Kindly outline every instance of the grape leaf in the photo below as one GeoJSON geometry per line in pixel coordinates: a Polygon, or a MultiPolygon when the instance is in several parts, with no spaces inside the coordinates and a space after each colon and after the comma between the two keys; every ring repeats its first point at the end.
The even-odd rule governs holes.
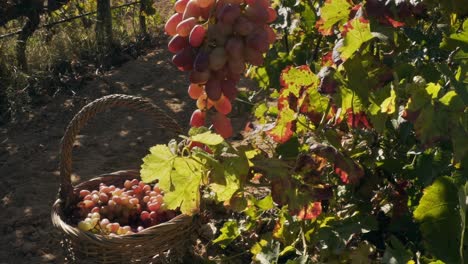
{"type": "Polygon", "coordinates": [[[382,113],[392,114],[395,112],[396,108],[396,95],[394,89],[391,89],[390,93],[390,97],[386,98],[382,103],[380,106],[381,108],[382,113]]]}
{"type": "Polygon", "coordinates": [[[148,182],[154,181],[155,179],[159,179],[159,185],[165,192],[165,203],[168,209],[175,209],[180,208],[181,212],[190,216],[199,209],[200,195],[199,189],[204,172],[204,168],[199,161],[196,160],[196,157],[178,157],[170,151],[169,147],[162,145],[157,145],[150,149],[151,154],[147,155],[143,160],[141,171],[141,176],[143,181],[148,182]]]}
{"type": "Polygon", "coordinates": [[[173,168],[173,163],[176,155],[172,153],[168,147],[164,145],[157,145],[150,148],[150,154],[144,157],[140,172],[142,180],[147,183],[150,182],[157,180],[155,179],[169,178],[173,168]]]}
{"type": "Polygon", "coordinates": [[[302,88],[308,89],[317,87],[319,83],[319,79],[310,69],[307,65],[305,65],[298,67],[288,67],[282,71],[280,82],[283,87],[281,94],[282,97],[287,97],[292,93],[295,97],[299,97],[302,88]]]}
{"type": "Polygon", "coordinates": [[[214,240],[211,242],[219,244],[223,249],[225,248],[240,235],[240,232],[239,227],[237,221],[226,221],[220,231],[221,231],[221,235],[220,235],[214,240]]]}
{"type": "Polygon", "coordinates": [[[351,57],[363,44],[375,37],[371,34],[369,22],[361,17],[362,18],[357,18],[349,21],[344,27],[342,34],[344,37],[343,45],[339,49],[340,54],[340,58],[344,61],[351,57]]]}
{"type": "Polygon", "coordinates": [[[349,19],[352,7],[353,7],[351,1],[347,0],[326,0],[323,6],[321,7],[320,12],[321,13],[320,18],[316,23],[316,27],[322,35],[328,36],[333,34],[333,28],[337,23],[341,31],[343,23],[344,25],[349,19]]]}
{"type": "Polygon", "coordinates": [[[213,168],[211,176],[213,183],[210,184],[210,188],[216,193],[216,197],[218,201],[222,202],[230,200],[235,193],[241,188],[241,182],[244,182],[249,170],[249,162],[244,152],[238,151],[231,147],[226,148],[219,159],[220,160],[213,160],[209,161],[211,166],[213,168]]]}
{"type": "Polygon", "coordinates": [[[207,145],[218,145],[225,141],[224,140],[223,137],[217,134],[212,133],[211,131],[207,131],[207,132],[195,135],[191,137],[191,140],[197,142],[207,145]]]}
{"type": "Polygon", "coordinates": [[[267,134],[273,138],[276,142],[280,143],[284,143],[290,139],[293,135],[294,133],[292,129],[292,121],[295,120],[295,115],[294,111],[289,108],[284,108],[279,114],[274,128],[268,131],[267,130],[267,134]]]}
{"type": "Polygon", "coordinates": [[[437,178],[432,185],[426,188],[418,206],[414,212],[414,219],[420,223],[420,229],[424,240],[426,249],[432,254],[439,259],[449,263],[460,263],[460,257],[459,252],[460,244],[461,224],[460,215],[458,211],[459,203],[458,191],[451,178],[445,176],[437,178]]]}

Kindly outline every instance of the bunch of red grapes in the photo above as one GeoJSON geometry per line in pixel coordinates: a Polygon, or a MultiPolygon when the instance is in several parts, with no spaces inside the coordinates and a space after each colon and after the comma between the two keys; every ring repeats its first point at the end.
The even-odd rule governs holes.
{"type": "Polygon", "coordinates": [[[102,183],[100,185],[99,190],[81,190],[79,194],[82,200],[77,205],[75,216],[82,220],[78,222],[78,228],[84,231],[90,231],[96,233],[111,235],[127,235],[137,233],[148,227],[170,220],[176,215],[174,211],[162,210],[164,206],[163,193],[157,184],[152,187],[144,182],[134,179],[125,181],[123,188],[119,188],[112,185],[108,186],[102,183]]]}
{"type": "Polygon", "coordinates": [[[190,83],[188,91],[191,98],[197,100],[197,109],[193,112],[190,123],[192,127],[206,126],[206,111],[213,107],[218,111],[209,118],[216,132],[226,138],[232,136],[233,130],[230,120],[226,115],[230,113],[232,108],[231,102],[236,98],[238,91],[236,86],[246,68],[246,63],[259,66],[265,61],[263,55],[268,51],[269,47],[276,39],[276,34],[268,24],[277,19],[276,11],[270,5],[270,0],[178,0],[174,6],[176,12],[167,22],[165,26],[166,33],[173,36],[168,45],[168,49],[175,54],[172,61],[181,71],[190,71],[190,83]]]}

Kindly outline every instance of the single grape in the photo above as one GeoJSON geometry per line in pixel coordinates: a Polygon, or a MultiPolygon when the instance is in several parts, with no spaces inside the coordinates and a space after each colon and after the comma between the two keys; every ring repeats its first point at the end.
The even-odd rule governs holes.
{"type": "Polygon", "coordinates": [[[266,8],[262,6],[256,5],[248,5],[245,9],[245,15],[248,19],[254,23],[259,24],[263,24],[267,22],[269,17],[269,14],[266,8]]]}
{"type": "Polygon", "coordinates": [[[269,44],[272,44],[276,42],[276,33],[274,31],[270,26],[266,25],[265,26],[264,28],[268,35],[268,40],[269,44]]]}
{"type": "Polygon", "coordinates": [[[189,97],[196,100],[197,99],[202,95],[204,90],[203,86],[202,86],[198,84],[191,83],[189,86],[188,91],[189,97]]]}
{"type": "Polygon", "coordinates": [[[206,93],[203,93],[197,100],[196,104],[198,109],[202,110],[209,109],[213,106],[212,102],[208,99],[206,93]]]}
{"type": "Polygon", "coordinates": [[[249,47],[262,53],[265,53],[269,48],[269,42],[268,35],[267,31],[262,29],[258,29],[247,37],[246,41],[246,45],[249,47]]]}
{"type": "Polygon", "coordinates": [[[223,138],[228,138],[232,136],[233,132],[232,125],[230,119],[228,118],[224,115],[220,113],[216,113],[213,115],[212,122],[213,126],[216,132],[216,133],[220,134],[223,138]]]}
{"type": "Polygon", "coordinates": [[[140,215],[140,219],[143,221],[145,221],[150,218],[150,213],[146,211],[142,211],[140,215]]]}
{"type": "Polygon", "coordinates": [[[217,79],[209,79],[205,86],[205,91],[207,95],[210,100],[215,101],[219,100],[222,94],[221,87],[221,81],[217,79]]]}
{"type": "Polygon", "coordinates": [[[219,48],[215,48],[210,54],[209,57],[210,69],[215,70],[220,70],[225,64],[227,60],[226,55],[225,49],[221,47],[217,47],[219,48]]]}
{"type": "Polygon", "coordinates": [[[228,61],[228,65],[229,71],[235,74],[240,74],[244,72],[246,68],[245,63],[246,62],[242,59],[232,59],[228,61]]]}
{"type": "Polygon", "coordinates": [[[232,37],[228,39],[225,45],[225,49],[230,58],[239,58],[239,56],[244,57],[242,56],[244,48],[244,43],[241,37],[232,37]]]}
{"type": "Polygon", "coordinates": [[[173,56],[172,60],[175,65],[179,68],[179,70],[185,71],[189,71],[193,68],[194,58],[194,53],[191,47],[186,47],[173,56]]]}
{"type": "Polygon", "coordinates": [[[176,13],[169,18],[165,25],[165,31],[168,35],[172,36],[176,35],[176,29],[178,25],[182,20],[182,14],[176,13]]]}
{"type": "Polygon", "coordinates": [[[191,83],[202,84],[206,83],[210,78],[210,71],[208,70],[201,72],[194,70],[193,72],[192,70],[189,76],[189,79],[191,83]]]}
{"type": "MultiPolygon", "coordinates": [[[[193,113],[190,120],[190,126],[193,127],[200,127],[205,125],[205,118],[206,114],[205,112],[198,109],[193,112],[193,113]]],[[[158,196],[153,196],[156,197],[158,196]]]]}
{"type": "Polygon", "coordinates": [[[250,34],[254,29],[254,27],[253,23],[249,21],[246,17],[242,16],[240,16],[235,22],[233,26],[234,31],[238,34],[242,36],[246,36],[250,34]]]}
{"type": "Polygon", "coordinates": [[[174,6],[174,10],[178,13],[183,14],[186,8],[188,1],[189,0],[179,0],[175,2],[174,6]]]}
{"type": "Polygon", "coordinates": [[[214,106],[217,111],[222,114],[225,115],[229,114],[232,110],[232,106],[230,101],[226,96],[222,96],[219,100],[214,103],[214,106]]]}
{"type": "Polygon", "coordinates": [[[160,204],[156,202],[157,203],[148,203],[148,208],[149,210],[154,212],[159,210],[159,209],[161,206],[161,204],[160,204]]]}
{"type": "Polygon", "coordinates": [[[195,26],[197,23],[197,19],[193,17],[191,17],[182,21],[177,25],[176,30],[177,34],[183,37],[187,37],[189,36],[191,31],[195,26]]]}
{"type": "Polygon", "coordinates": [[[183,20],[187,19],[188,18],[196,18],[200,17],[201,13],[201,10],[197,0],[191,0],[188,2],[183,15],[183,20]]]}
{"type": "Polygon", "coordinates": [[[266,22],[269,23],[270,23],[274,22],[277,18],[277,13],[275,9],[271,7],[268,7],[267,10],[268,14],[268,18],[266,22]]]}
{"type": "Polygon", "coordinates": [[[203,26],[199,25],[195,25],[191,31],[189,37],[189,44],[193,47],[198,48],[196,47],[200,47],[203,42],[206,35],[206,30],[203,26]]]}
{"type": "Polygon", "coordinates": [[[168,50],[172,53],[176,53],[183,49],[189,45],[188,39],[187,37],[183,37],[177,34],[178,35],[173,36],[169,43],[168,44],[168,50]]]}
{"type": "Polygon", "coordinates": [[[233,4],[226,4],[221,8],[219,13],[217,15],[217,19],[222,22],[226,24],[233,24],[236,19],[241,15],[241,10],[239,5],[233,4]]]}
{"type": "Polygon", "coordinates": [[[215,1],[216,0],[197,0],[199,7],[204,9],[209,8],[210,8],[214,5],[215,1]]]}
{"type": "Polygon", "coordinates": [[[235,99],[237,95],[238,91],[236,86],[236,82],[232,80],[227,79],[222,81],[221,86],[223,95],[227,97],[231,101],[235,99]]]}
{"type": "Polygon", "coordinates": [[[82,190],[79,192],[79,196],[82,198],[86,197],[86,196],[90,195],[91,192],[88,190],[82,190]]]}
{"type": "Polygon", "coordinates": [[[249,47],[247,47],[244,52],[245,57],[246,61],[252,64],[252,65],[259,66],[263,64],[264,60],[262,53],[249,47]]]}

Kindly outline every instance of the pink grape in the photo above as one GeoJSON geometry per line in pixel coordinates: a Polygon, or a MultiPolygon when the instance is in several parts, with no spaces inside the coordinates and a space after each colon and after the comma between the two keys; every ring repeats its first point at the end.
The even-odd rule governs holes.
{"type": "Polygon", "coordinates": [[[236,86],[236,82],[228,79],[229,80],[223,80],[221,84],[222,92],[228,99],[233,100],[236,98],[238,91],[236,86]]]}
{"type": "Polygon", "coordinates": [[[159,210],[159,209],[161,206],[161,204],[157,203],[149,203],[148,205],[148,209],[154,212],[158,210],[159,210]]]}
{"type": "Polygon", "coordinates": [[[178,35],[173,36],[173,37],[168,44],[168,50],[172,53],[176,53],[188,46],[189,44],[187,37],[183,37],[177,34],[178,35]]]}
{"type": "Polygon", "coordinates": [[[246,61],[252,64],[253,65],[259,66],[263,64],[264,60],[262,53],[258,51],[248,47],[245,50],[245,55],[246,61]]]}
{"type": "Polygon", "coordinates": [[[196,71],[200,71],[201,72],[208,70],[210,66],[209,58],[209,54],[203,51],[199,51],[194,61],[194,66],[193,66],[196,71]]]}
{"type": "Polygon", "coordinates": [[[242,39],[237,37],[232,37],[228,39],[225,46],[225,49],[230,58],[237,58],[242,55],[244,48],[244,43],[242,39]]]}
{"type": "Polygon", "coordinates": [[[269,14],[266,8],[256,5],[248,5],[245,9],[245,14],[248,19],[254,23],[259,24],[268,22],[269,14]]]}
{"type": "Polygon", "coordinates": [[[239,6],[240,5],[231,4],[227,4],[222,8],[218,14],[217,18],[221,21],[226,24],[233,24],[236,19],[241,15],[241,10],[239,6]]]}
{"type": "Polygon", "coordinates": [[[205,125],[205,119],[206,113],[198,109],[193,112],[193,113],[190,120],[190,126],[193,127],[200,127],[205,125]]]}
{"type": "Polygon", "coordinates": [[[217,79],[209,79],[205,86],[205,91],[207,95],[210,100],[215,101],[219,100],[222,94],[221,87],[221,81],[217,79]]]}
{"type": "Polygon", "coordinates": [[[189,86],[188,91],[189,96],[193,99],[197,99],[203,94],[204,88],[201,86],[200,85],[191,83],[189,86]]]}
{"type": "Polygon", "coordinates": [[[191,70],[193,67],[194,58],[194,54],[192,49],[188,47],[186,47],[173,56],[172,60],[173,62],[180,70],[185,71],[191,70]]]}
{"type": "Polygon", "coordinates": [[[227,60],[226,55],[225,49],[221,47],[217,47],[219,48],[216,48],[210,53],[209,58],[210,68],[213,70],[218,70],[222,68],[225,64],[227,60]]]}
{"type": "Polygon", "coordinates": [[[190,72],[189,79],[191,83],[202,84],[206,83],[210,78],[210,71],[208,70],[201,72],[194,70],[190,72]]]}
{"type": "Polygon", "coordinates": [[[233,27],[235,32],[242,36],[246,36],[250,34],[254,29],[254,25],[246,18],[247,17],[241,16],[235,22],[233,27]]]}
{"type": "Polygon", "coordinates": [[[174,10],[178,13],[183,14],[186,8],[188,1],[189,0],[179,0],[175,2],[174,6],[174,10]]]}
{"type": "Polygon", "coordinates": [[[232,125],[230,119],[228,118],[224,115],[220,113],[215,113],[212,119],[213,126],[216,132],[216,133],[220,134],[223,138],[228,138],[232,136],[233,132],[232,125]]]}
{"type": "Polygon", "coordinates": [[[81,198],[85,197],[91,193],[89,190],[81,190],[79,193],[80,197],[83,197],[81,198]]]}
{"type": "Polygon", "coordinates": [[[227,97],[223,96],[216,102],[215,102],[214,106],[217,111],[222,114],[225,115],[229,114],[232,110],[232,105],[230,101],[227,97]]]}
{"type": "Polygon", "coordinates": [[[197,26],[194,26],[190,33],[189,38],[189,42],[191,46],[196,48],[199,47],[200,47],[204,40],[206,34],[206,30],[203,26],[199,25],[195,25],[197,26]]]}
{"type": "Polygon", "coordinates": [[[193,17],[191,17],[182,21],[177,25],[176,30],[177,34],[183,37],[187,37],[189,36],[191,31],[195,26],[197,23],[197,19],[193,17]]]}
{"type": "Polygon", "coordinates": [[[165,25],[165,31],[168,35],[172,36],[176,35],[176,29],[178,25],[182,20],[182,14],[176,13],[169,18],[165,25]]]}
{"type": "Polygon", "coordinates": [[[190,0],[187,4],[185,11],[183,15],[183,20],[187,19],[188,18],[198,18],[201,14],[201,10],[197,0],[190,0]]]}
{"type": "Polygon", "coordinates": [[[268,16],[267,23],[271,23],[274,22],[277,18],[277,13],[275,9],[271,7],[269,7],[267,8],[268,16]]]}
{"type": "Polygon", "coordinates": [[[205,8],[213,6],[215,2],[215,0],[197,0],[197,2],[200,8],[205,8]]]}

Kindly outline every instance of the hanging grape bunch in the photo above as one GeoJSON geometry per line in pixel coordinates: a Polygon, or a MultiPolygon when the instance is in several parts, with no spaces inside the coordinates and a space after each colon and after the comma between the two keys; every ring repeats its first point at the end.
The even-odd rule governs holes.
{"type": "Polygon", "coordinates": [[[175,53],[172,60],[181,71],[190,71],[190,84],[188,90],[189,96],[196,101],[197,109],[193,112],[190,123],[192,127],[207,126],[206,111],[213,107],[217,110],[210,118],[211,123],[216,131],[225,138],[232,136],[232,126],[230,120],[226,115],[230,113],[232,107],[231,103],[237,96],[237,84],[246,69],[246,63],[258,66],[263,64],[263,54],[267,52],[270,44],[274,43],[276,36],[274,30],[267,24],[274,21],[277,16],[276,11],[270,5],[269,0],[178,0],[174,6],[176,12],[166,23],[165,30],[172,38],[168,45],[169,52],[175,53]]]}

